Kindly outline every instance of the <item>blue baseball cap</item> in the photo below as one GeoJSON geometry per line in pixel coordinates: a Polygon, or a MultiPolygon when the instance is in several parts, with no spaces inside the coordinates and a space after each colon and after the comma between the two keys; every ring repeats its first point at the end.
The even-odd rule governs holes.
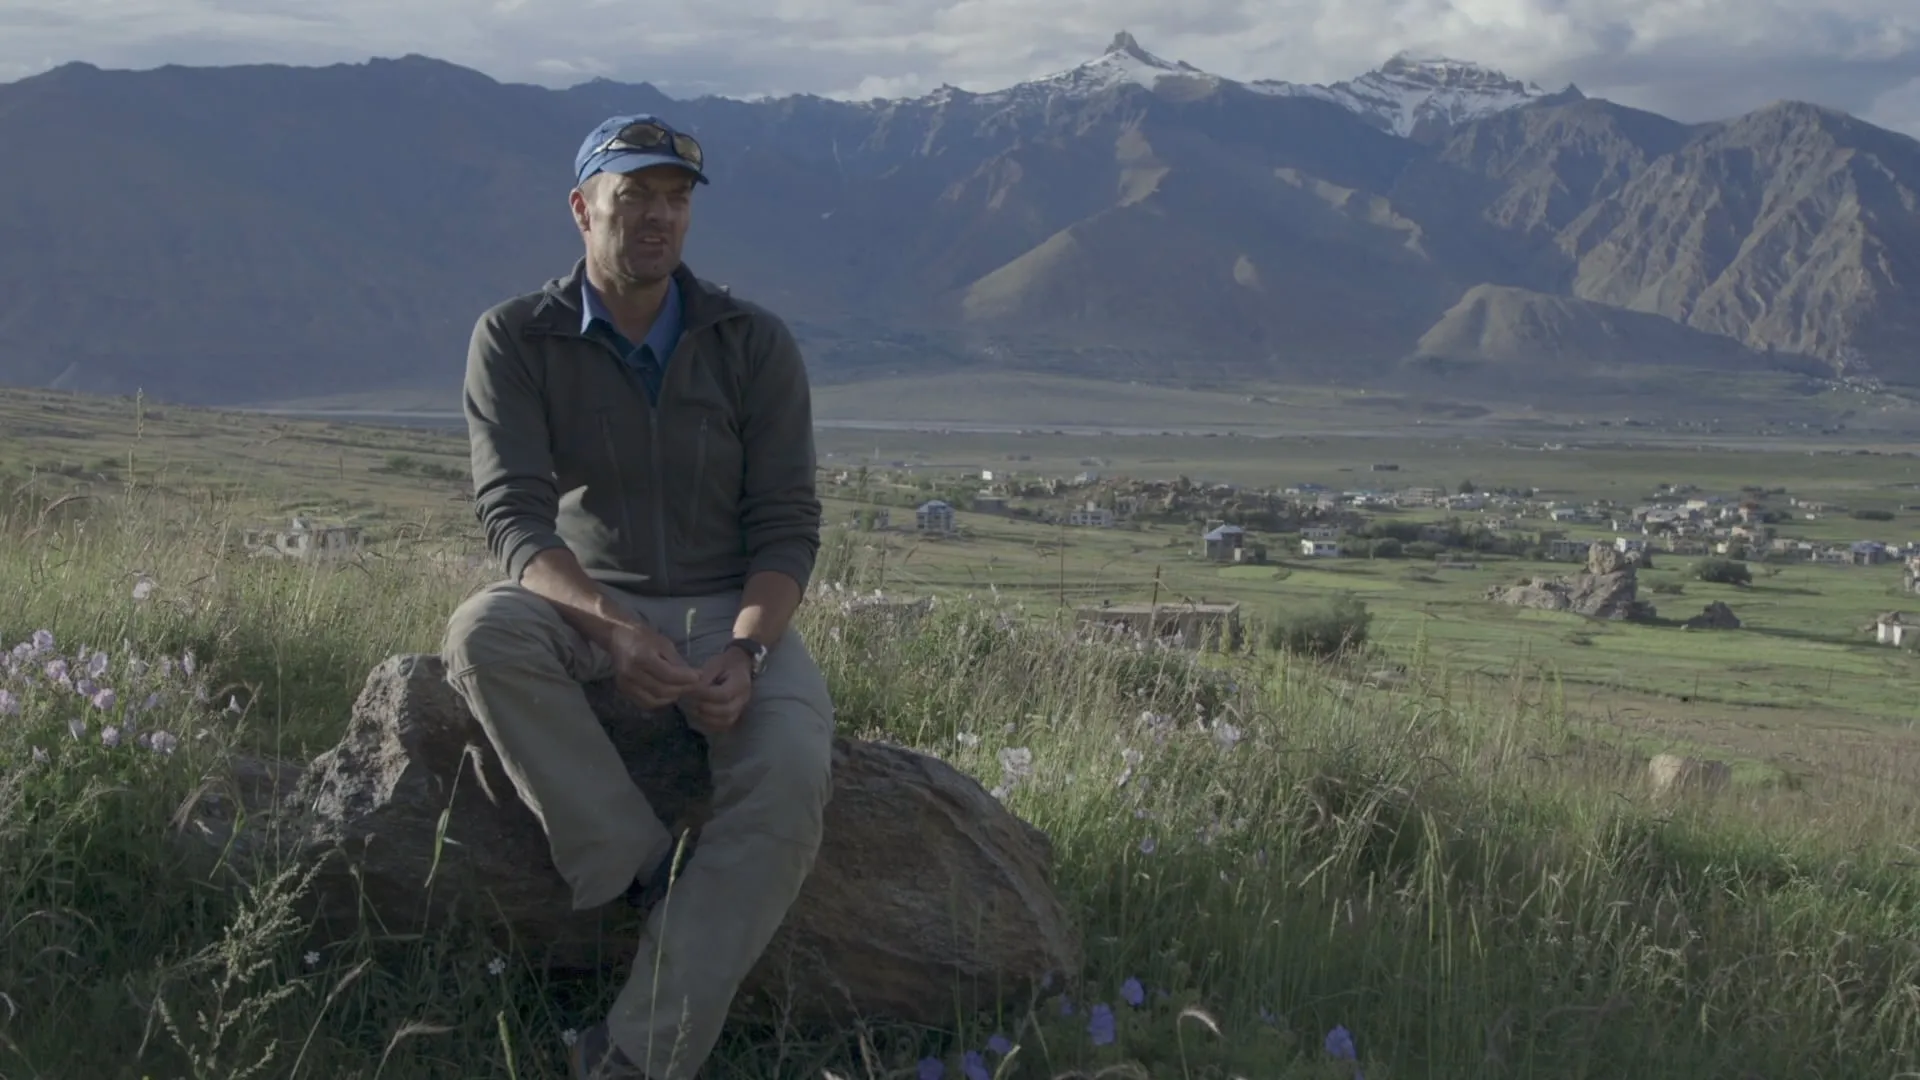
{"type": "Polygon", "coordinates": [[[710,182],[703,171],[704,154],[697,140],[652,114],[614,115],[601,122],[583,141],[576,155],[576,184],[599,172],[626,173],[657,165],[673,165],[693,173],[698,183],[710,182]]]}

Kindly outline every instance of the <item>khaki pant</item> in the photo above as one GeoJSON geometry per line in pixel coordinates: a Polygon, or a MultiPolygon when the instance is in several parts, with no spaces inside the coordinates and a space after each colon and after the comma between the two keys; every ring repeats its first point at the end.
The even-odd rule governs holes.
{"type": "MultiPolygon", "coordinates": [[[[738,986],[770,941],[813,865],[830,787],[832,709],[825,680],[796,632],[790,632],[770,652],[743,717],[730,732],[708,737],[714,810],[669,897],[650,912],[630,975],[608,1019],[614,1041],[655,1080],[681,1080],[694,1075],[713,1049],[738,986]]],[[[555,866],[571,887],[576,910],[598,907],[620,896],[636,876],[671,855],[673,839],[632,781],[584,695],[581,683],[611,677],[611,659],[563,620],[551,603],[516,584],[502,581],[470,597],[451,616],[443,649],[449,680],[479,720],[522,799],[544,824],[555,866]]],[[[609,589],[609,593],[677,644],[696,668],[726,646],[740,598],[738,593],[696,598],[655,599],[609,589]],[[694,610],[689,648],[687,611],[694,610]]]]}

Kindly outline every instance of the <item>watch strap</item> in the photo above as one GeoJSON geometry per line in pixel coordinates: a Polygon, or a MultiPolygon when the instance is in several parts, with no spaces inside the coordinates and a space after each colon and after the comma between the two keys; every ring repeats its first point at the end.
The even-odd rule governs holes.
{"type": "Polygon", "coordinates": [[[768,651],[765,645],[750,638],[734,638],[728,642],[726,647],[738,649],[749,658],[751,674],[756,677],[760,674],[768,651]]]}

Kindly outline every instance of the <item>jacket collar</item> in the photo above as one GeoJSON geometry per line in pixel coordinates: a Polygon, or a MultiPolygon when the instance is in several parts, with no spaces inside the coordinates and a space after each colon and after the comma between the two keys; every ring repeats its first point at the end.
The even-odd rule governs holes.
{"type": "MultiPolygon", "coordinates": [[[[550,280],[544,285],[526,326],[527,334],[580,336],[583,316],[582,305],[582,285],[585,279],[585,260],[583,256],[566,275],[550,280]]],[[[702,281],[682,262],[672,273],[681,293],[683,314],[683,333],[688,333],[747,312],[730,294],[726,287],[702,281]]]]}

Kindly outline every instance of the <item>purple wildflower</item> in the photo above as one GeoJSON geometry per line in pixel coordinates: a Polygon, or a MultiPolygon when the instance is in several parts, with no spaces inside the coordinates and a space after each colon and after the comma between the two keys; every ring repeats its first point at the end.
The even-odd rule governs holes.
{"type": "Polygon", "coordinates": [[[1263,1006],[1258,1009],[1260,1020],[1268,1026],[1277,1026],[1279,1018],[1277,1014],[1267,1007],[1263,1006]]]}
{"type": "Polygon", "coordinates": [[[918,1065],[917,1080],[943,1080],[945,1073],[944,1064],[938,1059],[932,1057],[922,1058],[918,1065]]]}
{"type": "Polygon", "coordinates": [[[91,698],[97,689],[96,684],[89,678],[82,677],[75,682],[73,686],[74,691],[81,696],[91,698]]]}
{"type": "Polygon", "coordinates": [[[153,751],[164,755],[173,753],[177,748],[180,740],[174,735],[165,731],[156,731],[143,734],[142,738],[153,751]]]}
{"type": "Polygon", "coordinates": [[[966,1080],[991,1080],[990,1074],[985,1065],[982,1055],[978,1051],[968,1050],[964,1056],[962,1070],[966,1080]]]}
{"type": "Polygon", "coordinates": [[[1364,1074],[1357,1066],[1357,1052],[1351,1033],[1342,1025],[1337,1025],[1326,1035],[1325,1046],[1328,1053],[1337,1060],[1356,1061],[1354,1080],[1364,1080],[1364,1074]]]}
{"type": "Polygon", "coordinates": [[[180,663],[182,670],[187,677],[191,678],[195,673],[197,663],[192,651],[189,649],[183,653],[180,663]]]}
{"type": "Polygon", "coordinates": [[[989,1038],[987,1045],[988,1049],[997,1055],[1004,1056],[1012,1051],[1013,1045],[1007,1037],[1000,1033],[996,1033],[989,1038]]]}
{"type": "Polygon", "coordinates": [[[65,659],[57,658],[45,664],[44,671],[46,678],[50,681],[64,685],[68,683],[68,665],[65,659]]]}
{"type": "Polygon", "coordinates": [[[119,728],[114,726],[108,726],[101,731],[101,743],[108,748],[114,748],[118,746],[121,740],[121,732],[119,728]]]}
{"type": "Polygon", "coordinates": [[[1137,1008],[1143,1004],[1145,997],[1143,986],[1137,978],[1130,977],[1123,982],[1121,989],[1121,995],[1124,1001],[1129,1005],[1137,1008]]]}
{"type": "Polygon", "coordinates": [[[104,711],[111,710],[116,702],[116,694],[114,690],[103,686],[91,695],[91,702],[95,708],[104,711]]]}
{"type": "Polygon", "coordinates": [[[31,636],[31,644],[35,654],[42,654],[53,651],[57,644],[54,636],[49,630],[41,629],[35,631],[31,636]]]}
{"type": "Polygon", "coordinates": [[[1097,1046],[1109,1045],[1115,1041],[1117,1032],[1115,1018],[1109,1006],[1104,1003],[1092,1005],[1088,1029],[1093,1044],[1097,1046]]]}
{"type": "Polygon", "coordinates": [[[152,579],[142,575],[133,587],[132,594],[133,599],[137,601],[144,601],[153,591],[155,584],[152,579]]]}
{"type": "Polygon", "coordinates": [[[1157,839],[1150,835],[1140,841],[1139,848],[1142,855],[1150,855],[1154,853],[1157,848],[1157,839]]]}
{"type": "Polygon", "coordinates": [[[1074,1015],[1075,1009],[1074,1005],[1070,997],[1065,994],[1061,994],[1059,1001],[1059,1009],[1060,1015],[1064,1017],[1074,1015]]]}
{"type": "Polygon", "coordinates": [[[20,703],[13,693],[5,689],[0,689],[0,716],[8,716],[17,715],[20,711],[20,703]]]}

